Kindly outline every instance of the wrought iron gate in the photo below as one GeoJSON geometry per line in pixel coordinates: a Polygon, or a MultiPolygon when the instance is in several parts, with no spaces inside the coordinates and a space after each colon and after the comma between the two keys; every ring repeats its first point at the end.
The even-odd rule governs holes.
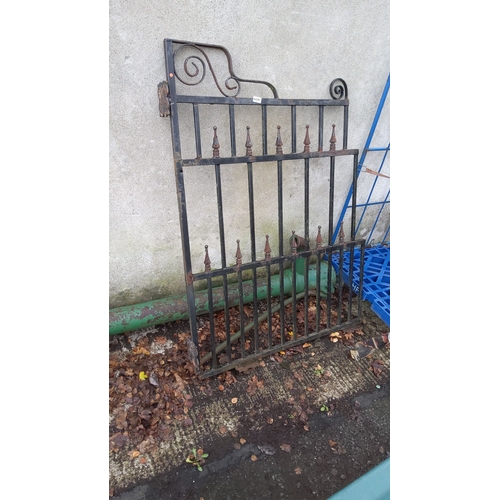
{"type": "MultiPolygon", "coordinates": [[[[347,149],[348,109],[347,84],[340,78],[330,84],[331,99],[280,99],[274,86],[268,82],[239,78],[234,72],[230,53],[223,46],[164,39],[167,79],[158,85],[160,116],[170,118],[191,337],[189,344],[190,358],[201,378],[212,376],[250,361],[321,337],[357,324],[361,318],[361,290],[355,297],[349,287],[343,286],[341,273],[336,277],[332,264],[332,254],[337,254],[341,268],[346,251],[352,256],[355,248],[364,253],[365,240],[354,238],[358,149],[347,149]],[[188,197],[184,178],[189,171],[208,167],[213,177],[218,219],[213,231],[207,228],[206,244],[193,247],[189,228],[188,197]],[[224,187],[222,173],[236,166],[246,166],[246,186],[248,201],[248,215],[240,210],[240,219],[249,218],[242,224],[241,235],[236,241],[227,241],[224,187]],[[259,164],[275,172],[277,189],[275,200],[277,241],[273,241],[269,234],[256,234],[256,202],[254,167],[259,164]],[[336,160],[340,157],[352,157],[352,167],[348,167],[348,182],[353,184],[350,238],[345,239],[342,230],[337,245],[333,242],[336,160]],[[310,162],[313,158],[328,177],[328,234],[318,225],[310,232],[310,162]],[[296,234],[295,229],[285,234],[284,183],[287,176],[301,174],[304,187],[303,194],[296,199],[303,207],[302,235],[296,234]],[[304,127],[303,152],[298,148],[298,110],[313,110],[318,128],[304,127]],[[342,126],[324,130],[325,111],[331,108],[339,109],[342,126]],[[239,97],[242,84],[271,93],[272,97],[239,97]],[[257,109],[261,143],[255,148],[255,139],[247,120],[257,109]],[[221,96],[204,95],[201,89],[211,77],[221,96]],[[221,58],[229,75],[222,86],[216,75],[221,66],[214,61],[221,58]],[[277,110],[280,120],[287,115],[286,126],[270,122],[271,110],[277,110]],[[189,136],[188,153],[183,155],[181,149],[181,136],[189,136]],[[244,255],[239,242],[249,237],[249,255],[244,255]],[[178,94],[178,88],[194,87],[190,95],[178,94]],[[215,122],[210,124],[210,144],[207,148],[207,117],[215,122]],[[342,147],[338,150],[336,128],[342,133],[342,147]],[[273,151],[268,136],[273,130],[276,138],[273,151]],[[212,268],[211,255],[217,254],[219,266],[212,268]],[[197,315],[204,313],[207,319],[202,325],[197,321],[197,315]],[[310,142],[313,135],[317,138],[317,148],[310,142]],[[329,140],[328,148],[323,143],[325,133],[329,140]],[[299,302],[303,300],[303,309],[298,311],[299,302]],[[233,252],[234,262],[227,255],[233,252]]],[[[267,201],[275,193],[267,192],[267,201]]],[[[360,287],[363,278],[361,268],[360,287]]]]}

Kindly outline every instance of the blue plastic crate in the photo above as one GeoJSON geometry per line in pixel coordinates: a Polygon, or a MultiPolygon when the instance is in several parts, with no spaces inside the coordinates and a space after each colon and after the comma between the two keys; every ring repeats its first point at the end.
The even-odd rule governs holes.
{"type": "MultiPolygon", "coordinates": [[[[370,302],[375,313],[388,325],[390,325],[390,247],[378,246],[365,249],[364,260],[363,289],[362,298],[370,302]]],[[[351,286],[354,293],[359,293],[360,259],[360,249],[354,250],[352,284],[349,275],[350,252],[345,252],[343,255],[342,277],[344,282],[351,286]]],[[[337,253],[332,256],[332,263],[337,273],[339,272],[339,257],[337,253]]]]}

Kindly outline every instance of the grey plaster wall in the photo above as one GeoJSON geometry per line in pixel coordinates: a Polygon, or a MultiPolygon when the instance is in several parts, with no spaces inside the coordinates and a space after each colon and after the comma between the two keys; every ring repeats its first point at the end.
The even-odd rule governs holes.
{"type": "MultiPolygon", "coordinates": [[[[350,104],[348,147],[362,150],[389,71],[389,0],[320,0],[277,2],[258,0],[247,2],[222,0],[110,0],[110,95],[110,180],[109,249],[110,307],[133,304],[184,291],[183,267],[169,119],[158,117],[157,83],[165,79],[163,38],[171,38],[224,45],[232,54],[235,73],[242,78],[265,80],[275,85],[281,98],[330,98],[327,87],[334,78],[342,78],[348,83],[350,104]]],[[[214,236],[206,232],[213,222],[215,201],[206,188],[211,179],[202,176],[188,187],[194,201],[190,209],[199,214],[190,222],[196,248],[200,247],[201,263],[204,244],[215,244],[214,236]]],[[[242,197],[235,197],[231,216],[226,222],[229,240],[237,239],[247,205],[239,174],[235,170],[226,181],[242,197]]],[[[325,178],[313,174],[311,180],[312,199],[311,218],[326,225],[324,194],[325,178]]],[[[257,224],[257,234],[274,231],[266,217],[266,195],[256,203],[261,212],[257,224]]],[[[389,136],[389,106],[387,102],[377,133],[384,141],[389,136]]],[[[292,215],[294,210],[301,214],[303,209],[292,205],[287,208],[292,215]]],[[[368,183],[361,182],[360,189],[368,189],[368,183]]],[[[265,182],[265,174],[255,176],[265,182]]],[[[214,249],[213,261],[218,258],[214,249]]]]}

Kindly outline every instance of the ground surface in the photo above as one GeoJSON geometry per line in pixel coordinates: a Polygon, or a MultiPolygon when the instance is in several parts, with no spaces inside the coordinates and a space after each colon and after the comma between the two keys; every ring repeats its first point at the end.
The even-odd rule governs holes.
{"type": "Polygon", "coordinates": [[[360,329],[323,338],[305,347],[287,351],[284,355],[265,358],[246,371],[232,371],[201,381],[194,376],[185,362],[188,323],[178,322],[110,338],[110,495],[121,500],[186,499],[222,500],[286,498],[292,500],[315,498],[326,499],[386,459],[390,449],[389,415],[390,411],[390,346],[377,350],[361,361],[354,361],[349,354],[355,342],[388,332],[388,327],[372,312],[368,303],[363,303],[364,322],[360,329]],[[208,455],[201,464],[201,471],[186,461],[192,448],[208,455]]]}

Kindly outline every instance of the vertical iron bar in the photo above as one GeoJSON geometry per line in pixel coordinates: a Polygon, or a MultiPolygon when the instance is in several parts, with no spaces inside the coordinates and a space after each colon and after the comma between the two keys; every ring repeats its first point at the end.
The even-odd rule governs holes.
{"type": "Polygon", "coordinates": [[[230,127],[230,132],[231,152],[231,156],[236,156],[236,143],[235,122],[234,105],[230,103],[229,107],[230,127]]]}
{"type": "Polygon", "coordinates": [[[291,109],[291,152],[294,153],[296,152],[296,106],[292,104],[291,109]]]}
{"type": "Polygon", "coordinates": [[[358,170],[357,166],[358,162],[358,154],[353,154],[353,171],[352,173],[353,177],[352,181],[353,185],[352,194],[352,200],[351,204],[352,208],[351,215],[351,234],[350,238],[352,242],[355,238],[356,213],[357,193],[357,174],[358,170]]]}
{"type": "Polygon", "coordinates": [[[266,242],[264,250],[265,254],[266,267],[267,279],[267,300],[268,322],[268,348],[272,348],[272,324],[271,301],[271,271],[270,267],[271,253],[271,248],[269,242],[269,235],[266,234],[266,242]]]}
{"type": "Polygon", "coordinates": [[[321,313],[320,302],[321,294],[320,287],[320,283],[321,261],[321,253],[318,253],[316,267],[316,331],[320,331],[320,311],[321,313]]]}
{"type": "Polygon", "coordinates": [[[337,322],[338,324],[342,323],[342,311],[343,305],[342,301],[343,279],[343,272],[344,250],[344,246],[342,246],[339,253],[339,270],[337,278],[338,288],[338,309],[337,322]]]}
{"type": "Polygon", "coordinates": [[[324,115],[324,106],[319,106],[319,114],[318,141],[318,150],[319,152],[323,151],[323,135],[324,115]]]}
{"type": "Polygon", "coordinates": [[[296,286],[297,264],[297,244],[295,238],[295,231],[292,231],[292,243],[291,247],[292,259],[292,325],[293,323],[292,330],[293,334],[292,335],[293,340],[295,341],[297,337],[297,321],[296,290],[296,286]]]}
{"type": "Polygon", "coordinates": [[[180,129],[178,115],[178,106],[176,98],[175,65],[174,66],[173,44],[171,40],[166,40],[164,45],[167,74],[167,81],[170,92],[171,99],[170,108],[170,119],[174,161],[175,161],[176,184],[181,235],[183,254],[186,289],[186,294],[188,305],[191,337],[191,341],[195,349],[196,358],[191,360],[194,364],[196,369],[199,370],[199,353],[198,336],[196,320],[195,293],[192,279],[192,267],[188,225],[183,173],[180,137],[180,129]]]}
{"type": "Polygon", "coordinates": [[[309,281],[308,277],[309,265],[309,256],[307,256],[305,260],[304,286],[304,329],[306,338],[309,334],[308,315],[309,295],[309,281]]]}
{"type": "MultiPolygon", "coordinates": [[[[349,264],[349,281],[350,285],[348,288],[348,312],[347,321],[351,321],[352,313],[352,300],[354,281],[354,245],[351,244],[349,250],[350,259],[349,264]]],[[[362,266],[362,263],[359,264],[362,266]]]]}
{"type": "MultiPolygon", "coordinates": [[[[219,224],[219,234],[221,254],[221,262],[222,268],[226,268],[226,257],[224,225],[221,181],[220,170],[220,164],[215,164],[216,189],[217,195],[218,214],[219,224]]],[[[231,332],[230,332],[228,288],[227,275],[223,274],[223,281],[224,306],[225,316],[226,344],[227,356],[229,362],[231,358],[230,341],[231,332]]]]}
{"type": "MultiPolygon", "coordinates": [[[[280,257],[284,255],[283,239],[283,205],[282,166],[282,160],[277,161],[278,185],[278,204],[279,248],[279,255],[280,257]]],[[[284,316],[284,269],[283,262],[279,262],[280,284],[280,320],[281,340],[281,344],[285,343],[284,316]]],[[[279,134],[279,127],[278,132],[279,134]]]]}
{"type": "Polygon", "coordinates": [[[216,369],[217,367],[216,344],[213,308],[212,278],[210,276],[207,280],[208,304],[209,310],[210,332],[210,341],[212,357],[212,369],[216,369]]]}
{"type": "Polygon", "coordinates": [[[255,229],[255,224],[254,203],[253,180],[253,166],[251,162],[247,162],[248,185],[249,207],[250,228],[251,246],[251,256],[252,262],[256,262],[256,252],[255,229]]]}
{"type": "Polygon", "coordinates": [[[262,116],[262,154],[267,156],[267,108],[266,104],[261,106],[262,116]]]}
{"type": "Polygon", "coordinates": [[[304,231],[304,235],[306,247],[307,252],[309,249],[309,190],[309,176],[310,178],[309,171],[309,160],[307,157],[304,161],[304,225],[305,223],[304,231]]]}
{"type": "Polygon", "coordinates": [[[334,244],[333,237],[333,224],[334,200],[335,178],[335,157],[330,157],[330,179],[329,202],[329,214],[328,237],[328,241],[332,244],[334,244]]]}
{"type": "Polygon", "coordinates": [[[359,280],[358,303],[358,319],[361,320],[362,318],[362,303],[363,289],[364,267],[365,244],[364,239],[361,243],[360,256],[360,263],[359,280]]]}
{"type": "Polygon", "coordinates": [[[347,105],[345,106],[344,107],[344,113],[343,132],[343,149],[348,149],[347,145],[348,131],[348,105],[347,105]]]}
{"type": "Polygon", "coordinates": [[[199,112],[199,108],[197,103],[193,103],[193,107],[194,129],[195,133],[196,153],[196,159],[202,159],[201,136],[200,129],[199,112]]]}
{"type": "Polygon", "coordinates": [[[332,285],[332,278],[331,274],[332,262],[332,248],[327,251],[328,258],[327,275],[327,328],[331,328],[331,307],[332,285]]]}
{"type": "Polygon", "coordinates": [[[245,332],[243,300],[243,293],[242,274],[241,270],[238,270],[238,278],[239,300],[239,304],[240,326],[240,332],[241,354],[242,358],[246,357],[245,342],[245,332]]]}

